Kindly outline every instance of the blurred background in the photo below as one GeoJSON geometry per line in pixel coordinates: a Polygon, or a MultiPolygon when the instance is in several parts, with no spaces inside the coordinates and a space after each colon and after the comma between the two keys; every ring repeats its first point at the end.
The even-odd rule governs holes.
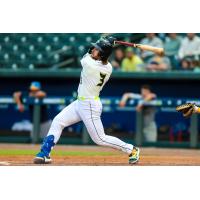
{"type": "MultiPolygon", "coordinates": [[[[146,34],[142,33],[117,33],[112,35],[118,38],[117,39],[136,43],[147,44],[165,49],[165,56],[161,57],[149,52],[143,52],[139,50],[122,46],[116,46],[110,59],[113,66],[113,73],[111,79],[106,85],[101,93],[101,97],[104,107],[102,116],[102,120],[107,134],[118,136],[124,140],[142,146],[179,147],[198,147],[199,120],[197,115],[193,115],[191,119],[184,119],[180,114],[175,111],[176,106],[189,101],[199,103],[200,69],[200,34],[188,33],[150,33],[146,34]]],[[[94,33],[76,33],[56,34],[52,33],[38,34],[13,34],[0,34],[0,142],[21,143],[36,143],[40,142],[47,132],[53,118],[60,111],[77,97],[77,90],[80,78],[81,67],[80,60],[90,47],[90,43],[95,41],[106,34],[94,33]],[[35,95],[35,90],[40,91],[40,96],[35,95]]],[[[60,143],[67,144],[93,144],[88,135],[82,123],[64,129],[60,143]]]]}

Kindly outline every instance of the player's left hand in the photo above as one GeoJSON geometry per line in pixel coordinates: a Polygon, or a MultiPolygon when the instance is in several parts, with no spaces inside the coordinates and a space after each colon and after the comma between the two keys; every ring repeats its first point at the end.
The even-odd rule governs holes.
{"type": "Polygon", "coordinates": [[[191,116],[194,112],[195,104],[193,103],[185,103],[187,104],[183,104],[181,105],[176,107],[176,111],[183,113],[183,116],[187,118],[191,116]]]}
{"type": "Polygon", "coordinates": [[[24,112],[25,108],[23,104],[19,104],[18,106],[18,110],[21,112],[24,112]]]}

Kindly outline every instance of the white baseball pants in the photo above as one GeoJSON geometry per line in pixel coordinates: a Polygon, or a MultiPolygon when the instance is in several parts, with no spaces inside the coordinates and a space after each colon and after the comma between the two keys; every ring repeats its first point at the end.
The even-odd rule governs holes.
{"type": "Polygon", "coordinates": [[[54,140],[55,143],[57,143],[61,135],[62,131],[65,127],[69,126],[78,122],[83,121],[91,138],[96,144],[104,146],[108,146],[122,151],[128,154],[131,154],[134,145],[128,144],[115,137],[107,135],[105,135],[103,126],[100,118],[102,111],[102,105],[100,100],[76,100],[66,107],[54,118],[49,131],[47,135],[54,135],[55,139],[54,140]]]}

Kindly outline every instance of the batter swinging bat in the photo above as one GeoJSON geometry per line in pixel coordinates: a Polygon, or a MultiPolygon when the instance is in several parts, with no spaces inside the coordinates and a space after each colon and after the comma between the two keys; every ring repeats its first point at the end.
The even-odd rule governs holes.
{"type": "Polygon", "coordinates": [[[151,51],[158,55],[163,56],[164,54],[164,50],[163,48],[155,47],[149,45],[137,44],[128,42],[120,41],[115,41],[115,44],[119,44],[129,46],[136,48],[138,48],[142,50],[151,51]]]}

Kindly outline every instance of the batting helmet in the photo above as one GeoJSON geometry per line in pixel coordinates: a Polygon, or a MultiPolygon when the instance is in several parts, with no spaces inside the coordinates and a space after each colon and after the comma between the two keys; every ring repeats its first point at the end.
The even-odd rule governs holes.
{"type": "Polygon", "coordinates": [[[92,48],[90,48],[90,52],[91,54],[91,50],[94,48],[98,49],[100,53],[100,57],[102,61],[103,59],[103,61],[109,59],[107,58],[111,55],[114,43],[115,38],[111,37],[103,37],[99,39],[96,43],[92,43],[92,48]]]}

